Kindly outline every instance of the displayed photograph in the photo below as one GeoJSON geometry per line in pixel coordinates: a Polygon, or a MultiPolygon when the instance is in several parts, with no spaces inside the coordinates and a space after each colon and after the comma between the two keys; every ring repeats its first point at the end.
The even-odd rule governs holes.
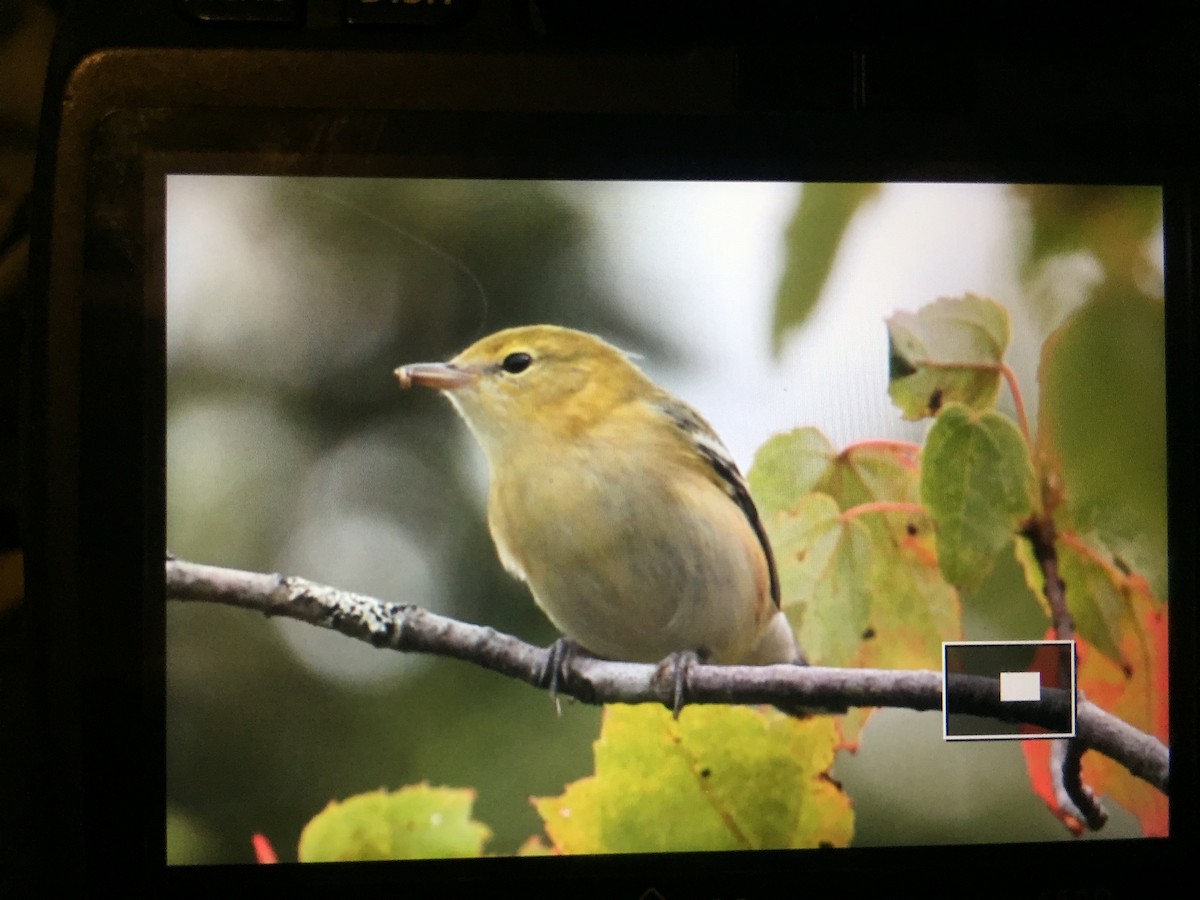
{"type": "Polygon", "coordinates": [[[177,865],[1045,842],[1167,835],[1168,593],[1163,197],[1158,186],[949,183],[661,182],[289,177],[178,173],[166,176],[166,810],[167,863],[177,865]]]}

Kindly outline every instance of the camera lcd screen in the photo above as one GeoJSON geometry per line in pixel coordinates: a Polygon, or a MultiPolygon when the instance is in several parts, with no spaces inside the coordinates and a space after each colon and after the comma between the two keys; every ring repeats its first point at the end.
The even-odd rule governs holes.
{"type": "MultiPolygon", "coordinates": [[[[747,481],[777,566],[781,606],[814,668],[996,675],[1016,704],[1071,681],[1058,652],[1038,656],[1030,643],[1075,640],[1074,675],[1090,703],[1158,742],[1168,741],[1166,430],[1163,189],[1143,186],[964,183],[796,183],[737,181],[571,181],[176,174],[165,176],[166,547],[178,561],[298,577],[388,602],[408,603],[544,647],[560,636],[523,584],[506,573],[488,531],[489,466],[470,429],[435,389],[402,390],[393,370],[408,363],[445,361],[487,335],[512,326],[557,325],[595,335],[624,351],[650,380],[705,418],[747,481]]],[[[1085,751],[1081,777],[1104,809],[1100,828],[1056,793],[1055,774],[1069,738],[1015,716],[955,720],[975,740],[951,741],[944,710],[847,702],[845,712],[791,715],[753,704],[685,705],[677,719],[661,704],[590,706],[454,658],[381,649],[326,628],[222,604],[169,602],[165,613],[166,857],[169,864],[249,863],[272,853],[283,861],[972,844],[1166,836],[1167,796],[1106,753],[1085,751]]],[[[569,406],[530,404],[530,435],[569,406]]]]}

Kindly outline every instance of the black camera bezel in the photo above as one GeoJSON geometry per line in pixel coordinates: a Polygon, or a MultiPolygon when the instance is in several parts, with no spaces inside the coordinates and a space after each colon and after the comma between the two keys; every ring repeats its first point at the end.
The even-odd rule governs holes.
{"type": "MultiPolygon", "coordinates": [[[[163,260],[149,243],[163,232],[163,175],[168,171],[260,171],[278,174],[530,177],[1020,181],[1163,184],[1166,204],[1172,593],[1179,598],[1195,587],[1195,478],[1187,470],[1195,444],[1186,434],[1186,403],[1196,383],[1195,216],[1200,209],[1192,142],[1182,137],[1146,147],[1146,133],[1163,135],[1170,122],[1087,111],[1066,120],[1011,108],[867,112],[848,70],[846,104],[779,111],[737,80],[756,51],[712,41],[693,47],[596,49],[443,47],[392,52],[373,46],[322,46],[322,41],[225,34],[218,42],[172,23],[173,47],[150,27],[137,45],[61,48],[48,103],[33,270],[37,294],[45,303],[31,323],[30,386],[26,402],[28,590],[41,622],[47,741],[36,783],[55,786],[48,814],[66,847],[87,849],[55,864],[53,878],[77,885],[132,876],[175,893],[245,883],[305,890],[399,882],[456,894],[561,889],[588,897],[647,887],[735,892],[803,869],[814,885],[870,865],[891,881],[927,879],[932,866],[993,868],[998,855],[1040,877],[1039,887],[1119,891],[1142,885],[1145,874],[1182,861],[1192,828],[1195,764],[1194,613],[1177,603],[1172,622],[1172,837],[1166,840],[972,848],[898,848],[830,854],[683,855],[571,860],[486,860],[273,870],[167,869],[150,823],[161,820],[163,805],[162,611],[138,600],[163,594],[163,260]],[[133,829],[107,827],[133,794],[133,829]],[[370,84],[411,85],[379,97],[370,84]],[[661,87],[649,97],[635,94],[650,78],[661,87]]],[[[840,48],[827,58],[852,63],[861,53],[840,48]]]]}

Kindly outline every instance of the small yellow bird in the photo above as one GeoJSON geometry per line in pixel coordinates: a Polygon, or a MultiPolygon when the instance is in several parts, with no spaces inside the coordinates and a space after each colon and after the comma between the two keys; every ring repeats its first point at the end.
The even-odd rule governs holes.
{"type": "Polygon", "coordinates": [[[490,469],[488,526],[504,568],[530,587],[536,602],[562,634],[593,655],[622,661],[657,662],[678,653],[695,652],[703,660],[725,664],[804,663],[793,632],[779,605],[779,585],[773,553],[746,484],[720,440],[699,413],[652,382],[621,351],[591,334],[554,326],[540,325],[503,330],[480,340],[446,363],[416,363],[395,369],[401,386],[423,385],[448,396],[483,449],[490,469]]]}

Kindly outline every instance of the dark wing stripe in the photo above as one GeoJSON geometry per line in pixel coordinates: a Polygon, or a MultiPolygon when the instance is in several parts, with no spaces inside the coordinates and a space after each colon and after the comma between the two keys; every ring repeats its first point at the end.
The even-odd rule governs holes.
{"type": "Polygon", "coordinates": [[[742,511],[753,528],[767,560],[769,572],[771,595],[776,609],[780,607],[780,587],[776,564],[771,546],[754,503],[744,479],[733,462],[722,456],[715,455],[709,446],[700,445],[699,449],[721,478],[729,495],[742,511]]]}
{"type": "Polygon", "coordinates": [[[685,432],[719,477],[726,493],[740,508],[755,532],[768,564],[771,596],[777,609],[781,605],[779,578],[772,548],[745,480],[708,423],[695,411],[672,398],[673,402],[663,403],[659,408],[671,418],[679,428],[685,432]]]}

